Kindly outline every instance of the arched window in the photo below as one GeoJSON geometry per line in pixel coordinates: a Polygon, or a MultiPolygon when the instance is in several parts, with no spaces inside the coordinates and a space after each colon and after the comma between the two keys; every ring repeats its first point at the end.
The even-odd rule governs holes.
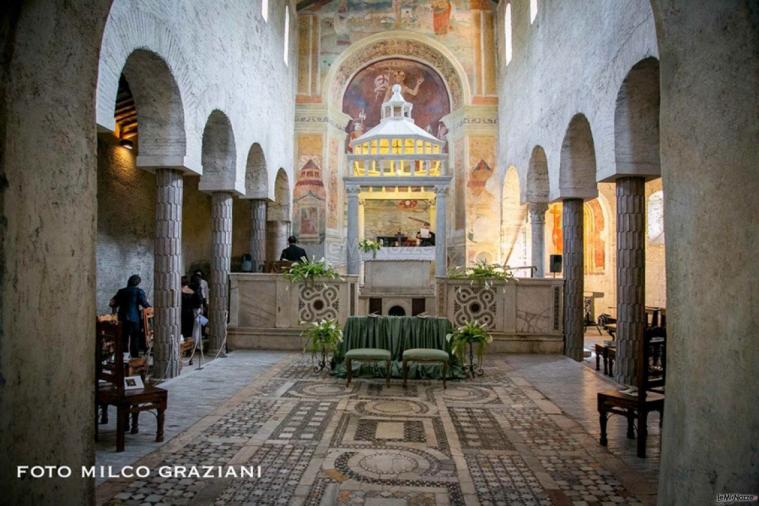
{"type": "Polygon", "coordinates": [[[530,21],[531,25],[535,20],[538,12],[538,0],[530,0],[530,21]]]}
{"type": "Polygon", "coordinates": [[[262,0],[261,9],[262,16],[264,20],[268,22],[268,0],[262,0]]]}
{"type": "Polygon", "coordinates": [[[288,65],[289,43],[289,7],[285,6],[285,14],[284,37],[284,59],[285,65],[288,65]]]}
{"type": "Polygon", "coordinates": [[[512,59],[512,22],[511,7],[511,3],[508,3],[505,8],[504,24],[505,30],[505,52],[506,66],[510,63],[512,59]]]}

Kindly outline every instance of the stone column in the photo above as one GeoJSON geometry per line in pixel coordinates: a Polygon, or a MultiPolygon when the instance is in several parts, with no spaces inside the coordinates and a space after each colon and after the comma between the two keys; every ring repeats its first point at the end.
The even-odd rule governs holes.
{"type": "Polygon", "coordinates": [[[564,315],[565,355],[579,361],[583,359],[584,329],[583,298],[584,286],[583,231],[583,199],[563,199],[563,216],[562,221],[563,243],[563,273],[565,282],[564,301],[564,315]]]}
{"type": "Polygon", "coordinates": [[[210,349],[216,351],[223,345],[227,334],[227,325],[229,278],[231,267],[232,233],[232,213],[233,197],[231,192],[213,192],[212,196],[211,223],[212,234],[211,270],[209,292],[209,317],[210,349]]]}
{"type": "Polygon", "coordinates": [[[251,228],[250,251],[254,268],[254,272],[258,271],[259,266],[266,262],[266,224],[267,200],[251,200],[251,228]]]}
{"type": "Polygon", "coordinates": [[[624,177],[616,180],[617,224],[617,345],[615,371],[615,381],[628,385],[636,384],[636,375],[638,364],[638,350],[643,344],[643,337],[646,323],[645,312],[645,179],[641,177],[624,177]]]}
{"type": "Polygon", "coordinates": [[[447,207],[446,202],[447,198],[447,185],[435,186],[436,200],[435,259],[435,272],[437,277],[447,277],[447,224],[446,220],[447,214],[447,207]]]}
{"type": "Polygon", "coordinates": [[[182,222],[183,186],[183,177],[181,171],[170,169],[156,169],[156,225],[154,279],[155,332],[154,339],[154,376],[158,378],[170,378],[179,374],[179,342],[181,331],[182,222]]]}
{"type": "Polygon", "coordinates": [[[360,186],[351,185],[346,187],[346,191],[348,207],[347,212],[347,275],[358,275],[360,266],[360,255],[358,247],[359,227],[359,202],[360,186]]]}
{"type": "Polygon", "coordinates": [[[531,265],[535,266],[534,276],[542,279],[545,275],[545,216],[548,206],[546,203],[535,203],[531,202],[528,205],[531,228],[531,265]]]}

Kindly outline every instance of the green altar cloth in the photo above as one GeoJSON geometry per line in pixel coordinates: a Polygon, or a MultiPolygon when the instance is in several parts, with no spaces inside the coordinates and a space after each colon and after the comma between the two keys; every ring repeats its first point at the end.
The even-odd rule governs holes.
{"type": "MultiPolygon", "coordinates": [[[[446,318],[378,316],[378,317],[353,316],[349,317],[343,330],[343,341],[334,354],[332,375],[346,378],[345,355],[349,350],[357,348],[376,348],[390,350],[392,358],[391,376],[402,378],[402,355],[404,350],[416,348],[428,348],[444,350],[450,353],[450,347],[445,336],[452,332],[452,325],[446,318]]],[[[409,363],[409,378],[440,379],[442,372],[442,366],[435,364],[409,363]]],[[[385,377],[385,364],[380,362],[359,362],[353,361],[353,377],[364,376],[385,377]]],[[[461,364],[455,356],[451,356],[448,371],[448,378],[462,378],[466,377],[461,364]]]]}

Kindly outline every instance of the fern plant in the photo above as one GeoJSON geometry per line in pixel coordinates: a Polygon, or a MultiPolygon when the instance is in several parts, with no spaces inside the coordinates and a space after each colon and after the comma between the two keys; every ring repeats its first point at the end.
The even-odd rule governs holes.
{"type": "Polygon", "coordinates": [[[486,326],[479,323],[477,320],[467,322],[462,326],[458,327],[453,333],[447,335],[446,338],[451,348],[451,352],[463,361],[465,352],[467,347],[471,343],[475,348],[479,363],[482,364],[482,360],[485,348],[488,344],[492,343],[493,339],[486,326]]]}
{"type": "Polygon", "coordinates": [[[483,261],[478,261],[473,267],[455,267],[450,270],[448,276],[451,279],[462,279],[472,281],[472,283],[483,284],[488,288],[493,281],[509,281],[515,279],[512,272],[508,269],[496,264],[489,264],[483,261]]]}
{"type": "Polygon", "coordinates": [[[313,282],[318,279],[340,279],[338,272],[323,257],[321,260],[313,262],[303,257],[299,262],[295,262],[284,275],[291,283],[304,283],[308,284],[313,282]]]}

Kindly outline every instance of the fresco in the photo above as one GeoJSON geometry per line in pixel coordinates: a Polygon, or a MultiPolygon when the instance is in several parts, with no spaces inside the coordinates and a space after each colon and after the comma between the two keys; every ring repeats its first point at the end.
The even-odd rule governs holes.
{"type": "Polygon", "coordinates": [[[467,263],[473,263],[483,261],[490,263],[496,262],[498,257],[499,243],[499,235],[500,224],[499,202],[492,180],[496,141],[494,137],[486,136],[471,136],[469,140],[469,151],[470,169],[466,186],[467,190],[466,219],[467,229],[467,263]]]}
{"type": "Polygon", "coordinates": [[[294,207],[293,218],[293,230],[302,243],[322,243],[325,228],[326,194],[321,172],[322,158],[322,136],[318,134],[300,134],[298,138],[298,164],[300,168],[296,176],[296,182],[293,193],[293,203],[294,207]]]}
{"type": "MultiPolygon", "coordinates": [[[[456,58],[461,65],[470,83],[488,82],[485,93],[495,94],[495,59],[493,50],[483,52],[482,48],[492,48],[494,44],[494,15],[497,3],[488,0],[318,0],[299,12],[299,19],[310,18],[300,28],[306,32],[303,36],[310,42],[299,47],[317,48],[318,56],[301,54],[301,60],[308,69],[309,77],[304,79],[300,89],[316,96],[317,86],[312,85],[316,80],[321,81],[347,47],[369,36],[391,30],[409,31],[426,35],[442,43],[456,58]],[[320,73],[317,80],[311,73],[320,73]]],[[[388,44],[378,50],[385,55],[411,55],[410,48],[400,47],[409,41],[387,40],[388,44]]],[[[441,56],[427,53],[415,55],[439,69],[449,66],[448,62],[436,62],[441,56]]],[[[450,86],[454,100],[459,105],[460,83],[451,82],[450,75],[443,72],[450,86]]],[[[363,62],[373,61],[382,55],[372,49],[368,54],[361,56],[363,62]]],[[[337,82],[343,85],[356,66],[352,65],[348,76],[338,75],[337,82]]]]}
{"type": "MultiPolygon", "coordinates": [[[[583,242],[584,274],[604,274],[606,257],[606,237],[607,233],[605,221],[602,209],[598,199],[594,199],[584,203],[583,210],[583,242]]],[[[563,250],[562,215],[562,206],[559,202],[549,205],[546,222],[551,234],[551,239],[549,247],[549,254],[562,254],[563,250]]]]}
{"type": "Polygon", "coordinates": [[[583,225],[584,241],[584,272],[587,274],[603,274],[605,269],[605,242],[604,237],[606,233],[603,213],[598,199],[594,199],[584,203],[584,221],[583,225]]]}
{"type": "Polygon", "coordinates": [[[381,104],[391,96],[391,89],[394,84],[401,84],[403,97],[413,104],[412,117],[417,125],[444,140],[447,129],[440,119],[450,112],[450,103],[447,88],[439,74],[429,66],[409,59],[393,58],[375,62],[365,67],[356,74],[349,84],[343,98],[343,112],[353,118],[348,130],[351,137],[357,137],[378,124],[381,118],[381,104]]]}

